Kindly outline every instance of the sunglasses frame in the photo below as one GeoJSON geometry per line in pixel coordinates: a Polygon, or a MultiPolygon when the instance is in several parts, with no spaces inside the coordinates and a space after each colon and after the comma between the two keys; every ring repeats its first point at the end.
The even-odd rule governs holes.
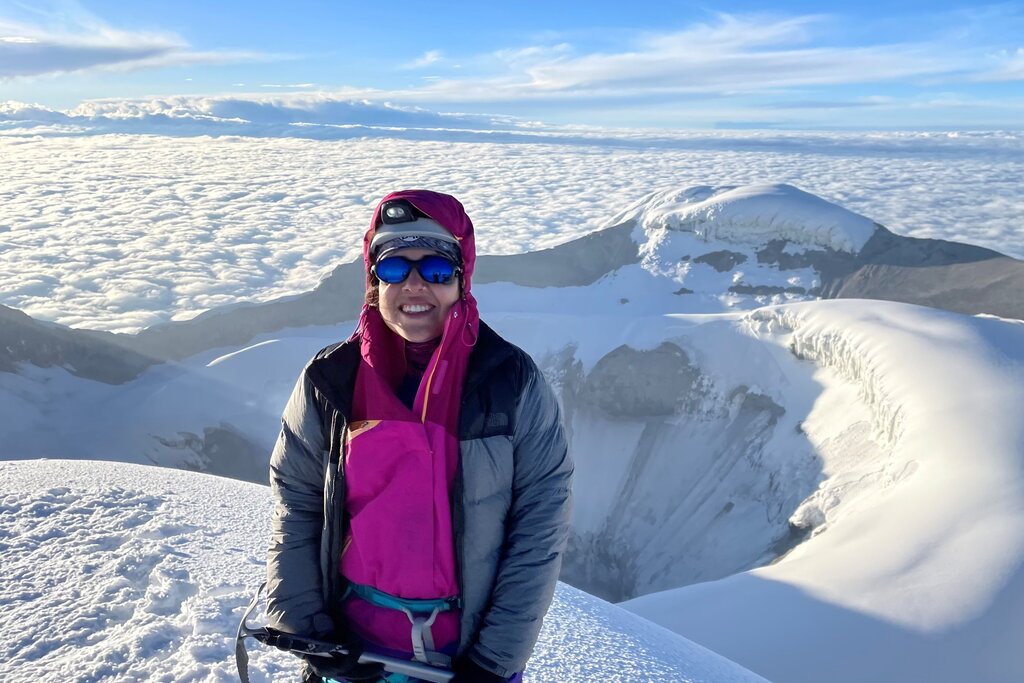
{"type": "Polygon", "coordinates": [[[415,260],[397,255],[381,259],[371,267],[371,274],[380,281],[389,284],[400,284],[406,281],[415,268],[422,281],[428,284],[434,284],[447,285],[461,278],[463,270],[454,261],[440,254],[429,254],[415,260]],[[420,268],[421,264],[432,259],[438,259],[452,266],[452,275],[445,281],[436,281],[425,276],[420,268]],[[400,280],[390,281],[380,277],[377,266],[381,263],[392,259],[396,259],[404,262],[408,268],[404,276],[400,280]]]}

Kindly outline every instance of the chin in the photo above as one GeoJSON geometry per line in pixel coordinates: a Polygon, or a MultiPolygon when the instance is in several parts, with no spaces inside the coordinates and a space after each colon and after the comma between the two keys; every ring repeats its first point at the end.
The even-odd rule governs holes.
{"type": "Polygon", "coordinates": [[[443,330],[435,330],[431,329],[425,330],[422,329],[418,330],[401,329],[398,334],[407,341],[415,343],[425,342],[437,338],[442,334],[443,330]]]}

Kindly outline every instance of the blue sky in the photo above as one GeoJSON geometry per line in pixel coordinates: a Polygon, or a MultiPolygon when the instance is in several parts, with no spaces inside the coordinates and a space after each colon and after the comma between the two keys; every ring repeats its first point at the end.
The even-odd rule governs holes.
{"type": "Polygon", "coordinates": [[[708,128],[965,129],[1024,129],[1024,3],[869,2],[858,5],[824,1],[702,3],[671,1],[502,2],[319,2],[101,1],[61,2],[0,2],[0,101],[13,100],[66,110],[93,99],[193,97],[286,98],[295,93],[322,93],[326,98],[363,99],[446,112],[505,114],[553,123],[632,127],[708,128]]]}

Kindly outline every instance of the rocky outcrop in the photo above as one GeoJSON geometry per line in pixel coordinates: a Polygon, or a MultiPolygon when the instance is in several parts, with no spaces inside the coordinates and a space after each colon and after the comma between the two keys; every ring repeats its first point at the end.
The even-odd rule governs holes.
{"type": "Polygon", "coordinates": [[[16,372],[19,364],[29,364],[41,367],[62,367],[73,375],[111,384],[118,384],[131,380],[156,360],[140,352],[123,346],[114,334],[99,332],[76,330],[55,324],[38,321],[20,311],[0,305],[0,371],[16,372]]]}

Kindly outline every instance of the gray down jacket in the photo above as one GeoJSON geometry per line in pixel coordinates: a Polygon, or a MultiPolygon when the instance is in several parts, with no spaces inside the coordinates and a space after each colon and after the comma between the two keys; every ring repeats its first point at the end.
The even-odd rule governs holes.
{"type": "MultiPolygon", "coordinates": [[[[459,651],[503,678],[522,670],[532,651],[554,591],[568,534],[573,466],[566,445],[558,404],[544,377],[529,356],[481,323],[479,337],[469,360],[460,409],[460,463],[452,496],[452,512],[463,610],[459,651]]],[[[343,451],[359,353],[357,343],[341,343],[322,350],[305,368],[284,411],[282,431],[271,457],[270,480],[275,503],[268,560],[268,625],[286,632],[307,634],[329,632],[340,617],[337,608],[345,587],[338,569],[345,525],[343,451]]]]}

